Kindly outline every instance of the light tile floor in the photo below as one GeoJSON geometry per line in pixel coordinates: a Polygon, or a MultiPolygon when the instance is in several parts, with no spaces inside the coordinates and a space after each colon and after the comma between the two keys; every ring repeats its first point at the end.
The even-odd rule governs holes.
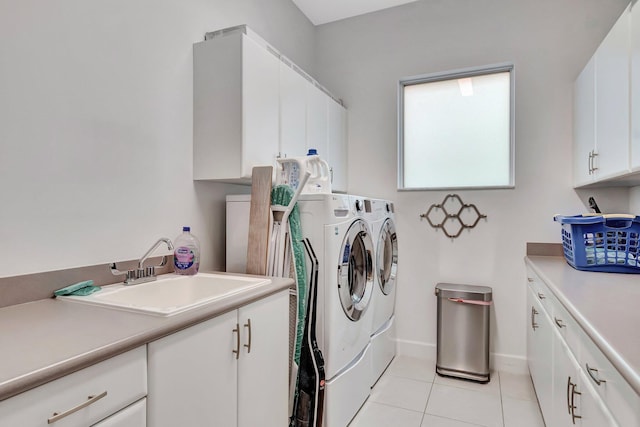
{"type": "Polygon", "coordinates": [[[544,427],[533,387],[529,375],[521,375],[504,372],[492,372],[491,380],[487,385],[451,378],[442,377],[435,374],[435,362],[404,356],[397,356],[372,390],[370,397],[348,427],[471,427],[475,426],[496,427],[544,427]]]}

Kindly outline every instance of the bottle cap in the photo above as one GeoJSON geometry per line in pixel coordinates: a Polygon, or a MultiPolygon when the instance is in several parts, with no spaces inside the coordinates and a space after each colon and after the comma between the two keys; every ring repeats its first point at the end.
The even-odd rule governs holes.
{"type": "Polygon", "coordinates": [[[310,148],[308,151],[307,156],[316,155],[318,154],[317,151],[318,150],[314,148],[310,148]]]}
{"type": "Polygon", "coordinates": [[[188,226],[183,226],[183,232],[190,232],[190,227],[188,226]]]}

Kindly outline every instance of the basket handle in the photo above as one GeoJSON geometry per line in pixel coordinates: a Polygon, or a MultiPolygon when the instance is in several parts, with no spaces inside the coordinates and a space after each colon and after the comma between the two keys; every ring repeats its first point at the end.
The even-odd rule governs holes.
{"type": "Polygon", "coordinates": [[[611,228],[628,228],[632,222],[640,223],[640,217],[630,214],[610,214],[596,215],[591,214],[587,215],[570,216],[558,215],[554,215],[554,221],[564,224],[578,224],[582,225],[599,224],[605,223],[604,224],[611,228]],[[613,226],[608,224],[609,221],[615,221],[613,220],[623,221],[627,225],[621,226],[613,226]]]}
{"type": "Polygon", "coordinates": [[[603,215],[604,223],[606,227],[617,229],[625,229],[631,227],[633,224],[633,220],[636,216],[623,214],[621,215],[603,215]]]}

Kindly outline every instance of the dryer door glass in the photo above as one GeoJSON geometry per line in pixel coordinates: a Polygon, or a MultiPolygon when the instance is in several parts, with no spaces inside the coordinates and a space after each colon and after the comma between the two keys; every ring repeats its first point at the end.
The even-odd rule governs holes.
{"type": "Polygon", "coordinates": [[[369,306],[373,288],[373,243],[367,227],[363,220],[357,219],[350,227],[343,241],[338,271],[338,290],[343,309],[348,318],[357,322],[369,306]]]}
{"type": "Polygon", "coordinates": [[[397,238],[394,224],[391,219],[387,219],[383,225],[381,231],[377,244],[377,272],[379,285],[383,293],[387,295],[391,292],[395,284],[397,269],[398,250],[397,247],[397,238]]]}

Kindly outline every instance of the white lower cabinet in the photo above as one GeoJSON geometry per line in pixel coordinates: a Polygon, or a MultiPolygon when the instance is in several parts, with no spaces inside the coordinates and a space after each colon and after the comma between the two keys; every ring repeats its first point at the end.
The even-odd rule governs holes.
{"type": "Polygon", "coordinates": [[[148,424],[153,427],[198,426],[212,425],[230,427],[234,426],[249,427],[259,426],[276,427],[286,426],[288,421],[288,339],[289,305],[288,290],[273,295],[150,343],[148,347],[149,380],[148,407],[148,424]]]}
{"type": "Polygon", "coordinates": [[[545,311],[533,290],[529,288],[527,293],[528,321],[527,345],[529,369],[532,377],[536,379],[536,393],[541,407],[551,408],[552,403],[553,377],[553,360],[552,347],[553,327],[545,311]]]}
{"type": "Polygon", "coordinates": [[[147,389],[146,345],[73,373],[0,402],[0,425],[10,427],[37,427],[41,426],[68,427],[85,427],[94,425],[103,419],[107,427],[139,427],[145,425],[144,420],[135,424],[135,418],[128,417],[128,413],[119,417],[119,411],[145,397],[147,389]]]}
{"type": "Polygon", "coordinates": [[[146,418],[146,397],[137,402],[96,424],[91,427],[147,427],[146,418]]]}
{"type": "Polygon", "coordinates": [[[581,400],[582,395],[580,389],[579,383],[580,369],[578,364],[573,355],[558,333],[554,331],[553,336],[552,350],[553,358],[553,394],[552,411],[549,417],[545,415],[545,420],[549,425],[561,427],[562,426],[581,425],[583,403],[581,400]]]}
{"type": "MultiPolygon", "coordinates": [[[[562,305],[534,272],[528,269],[527,312],[531,317],[527,335],[527,353],[529,368],[540,406],[546,425],[556,427],[572,426],[595,427],[623,427],[639,424],[627,410],[635,411],[632,396],[637,396],[623,380],[630,393],[625,397],[617,395],[610,391],[611,399],[603,398],[604,389],[597,391],[586,367],[590,352],[596,352],[605,358],[599,351],[594,350],[595,345],[562,305]]],[[[598,366],[604,366],[604,362],[599,361],[598,366]]]]}

